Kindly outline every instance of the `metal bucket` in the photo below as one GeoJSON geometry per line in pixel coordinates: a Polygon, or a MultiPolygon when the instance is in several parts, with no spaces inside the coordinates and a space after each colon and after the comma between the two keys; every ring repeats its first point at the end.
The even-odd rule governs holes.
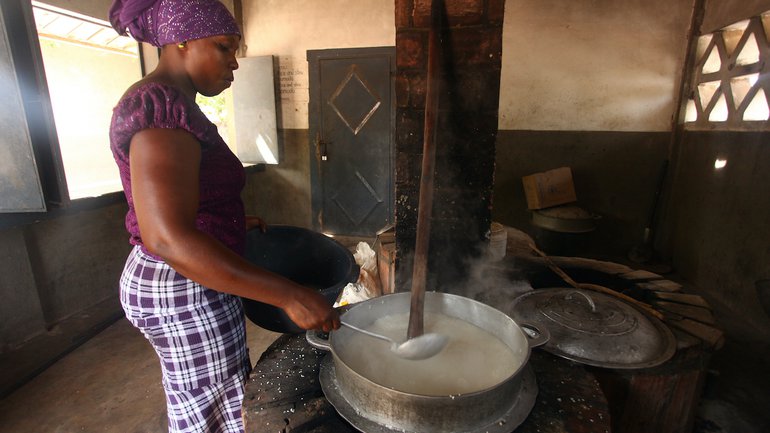
{"type": "MultiPolygon", "coordinates": [[[[344,413],[335,405],[340,414],[348,420],[359,418],[383,427],[376,431],[429,432],[455,432],[496,431],[489,426],[501,425],[508,432],[526,418],[532,408],[537,391],[534,381],[523,387],[531,348],[547,343],[548,335],[528,325],[523,325],[533,330],[534,337],[525,332],[513,319],[501,312],[482,303],[456,295],[428,292],[425,296],[425,312],[441,314],[461,319],[479,327],[498,338],[513,351],[521,354],[522,363],[513,374],[496,385],[476,392],[449,396],[431,396],[398,391],[379,384],[356,372],[340,355],[340,348],[348,341],[353,331],[343,327],[331,333],[328,340],[322,339],[314,331],[306,333],[308,342],[317,348],[331,352],[335,374],[334,388],[344,399],[344,406],[352,408],[351,413],[344,413]],[[517,420],[506,424],[506,419],[517,420]]],[[[343,320],[365,328],[379,317],[409,312],[411,293],[398,293],[368,300],[353,306],[343,316],[343,320]]],[[[330,401],[334,400],[324,388],[330,401]]]]}

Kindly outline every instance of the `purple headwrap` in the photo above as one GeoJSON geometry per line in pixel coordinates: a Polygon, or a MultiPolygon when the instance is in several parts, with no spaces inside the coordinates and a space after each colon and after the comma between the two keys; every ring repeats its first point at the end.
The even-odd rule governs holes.
{"type": "Polygon", "coordinates": [[[218,0],[114,0],[109,12],[111,25],[120,35],[130,34],[137,41],[149,43],[157,47],[197,39],[218,35],[231,34],[242,35],[233,17],[224,5],[218,0]]]}

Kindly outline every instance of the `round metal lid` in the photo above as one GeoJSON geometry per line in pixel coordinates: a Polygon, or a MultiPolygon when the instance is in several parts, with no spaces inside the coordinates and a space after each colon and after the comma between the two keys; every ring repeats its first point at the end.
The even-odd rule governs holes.
{"type": "Polygon", "coordinates": [[[515,299],[511,308],[511,317],[518,322],[529,322],[541,326],[550,332],[552,338],[542,347],[547,351],[558,356],[588,365],[608,368],[625,369],[647,368],[661,364],[672,357],[676,349],[676,341],[671,331],[662,322],[621,300],[601,293],[571,288],[550,288],[531,291],[515,299]]]}

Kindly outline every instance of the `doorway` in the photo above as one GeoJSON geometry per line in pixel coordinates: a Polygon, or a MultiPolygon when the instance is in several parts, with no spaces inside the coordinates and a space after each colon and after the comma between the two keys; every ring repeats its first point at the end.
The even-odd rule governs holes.
{"type": "Polygon", "coordinates": [[[395,109],[394,104],[395,47],[319,50],[308,51],[310,104],[309,111],[311,199],[314,229],[331,234],[359,236],[373,236],[380,229],[393,222],[394,206],[393,166],[395,109]]]}

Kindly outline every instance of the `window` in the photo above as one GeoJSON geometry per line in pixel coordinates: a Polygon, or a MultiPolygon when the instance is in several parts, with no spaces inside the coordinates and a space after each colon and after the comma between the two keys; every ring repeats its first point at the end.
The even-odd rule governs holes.
{"type": "Polygon", "coordinates": [[[108,23],[33,1],[33,10],[53,113],[56,131],[70,199],[99,196],[103,194],[122,190],[118,172],[109,147],[108,132],[113,107],[125,90],[142,76],[138,45],[132,38],[119,36],[108,23]]]}
{"type": "MultiPolygon", "coordinates": [[[[158,50],[116,34],[107,22],[33,0],[1,0],[0,5],[0,95],[6,104],[0,104],[0,128],[6,131],[0,138],[0,212],[9,213],[43,212],[52,207],[69,207],[71,200],[105,195],[123,189],[109,146],[108,132],[113,107],[125,90],[142,76],[144,67],[153,68],[157,61],[158,50]]],[[[270,145],[268,156],[277,155],[277,146],[271,59],[265,80],[270,95],[258,95],[270,109],[268,113],[248,111],[254,95],[250,88],[241,89],[238,98],[231,89],[213,98],[198,98],[202,109],[217,126],[225,139],[245,163],[275,162],[268,157],[242,158],[261,142],[253,140],[236,146],[237,137],[234,104],[244,104],[240,112],[247,114],[239,129],[242,133],[268,126],[270,133],[264,141],[270,145]]],[[[235,72],[242,75],[241,83],[247,84],[257,81],[249,67],[235,72]]],[[[85,206],[103,201],[80,201],[85,206]]],[[[10,219],[24,221],[23,214],[10,219]]],[[[106,199],[111,200],[118,195],[109,194],[106,199]]]]}
{"type": "Polygon", "coordinates": [[[770,12],[736,23],[711,34],[703,35],[698,39],[694,69],[692,92],[686,105],[685,118],[685,128],[692,129],[770,129],[770,109],[768,105],[768,96],[770,96],[770,83],[766,76],[770,61],[768,35],[770,28],[770,12]]]}

